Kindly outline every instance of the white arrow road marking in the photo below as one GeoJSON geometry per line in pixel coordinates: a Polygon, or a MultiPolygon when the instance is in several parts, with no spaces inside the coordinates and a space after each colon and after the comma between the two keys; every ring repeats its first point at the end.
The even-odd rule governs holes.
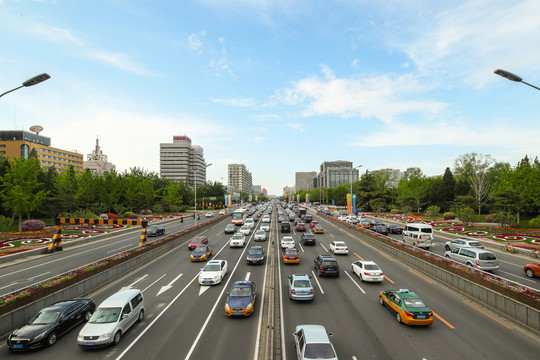
{"type": "Polygon", "coordinates": [[[201,285],[200,287],[199,296],[209,289],[212,286],[205,286],[201,285]]]}
{"type": "Polygon", "coordinates": [[[162,286],[160,290],[157,294],[156,296],[157,296],[173,287],[171,286],[184,274],[179,274],[176,278],[171,281],[168,285],[164,286],[162,286]]]}
{"type": "Polygon", "coordinates": [[[136,284],[140,281],[144,279],[149,275],[147,274],[146,274],[140,278],[136,280],[132,283],[129,285],[125,287],[122,287],[121,290],[125,290],[130,289],[136,284]]]}

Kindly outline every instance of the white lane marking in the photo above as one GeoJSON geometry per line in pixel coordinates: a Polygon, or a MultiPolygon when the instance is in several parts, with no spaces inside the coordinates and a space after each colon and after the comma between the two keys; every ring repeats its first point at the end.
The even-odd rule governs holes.
{"type": "Polygon", "coordinates": [[[0,287],[0,289],[2,289],[10,287],[15,285],[19,283],[18,282],[14,282],[14,283],[7,285],[3,287],[0,287]]]}
{"type": "Polygon", "coordinates": [[[326,252],[330,251],[321,243],[319,243],[325,250],[326,252]]]}
{"type": "Polygon", "coordinates": [[[129,247],[133,246],[131,245],[127,245],[125,246],[111,250],[106,252],[107,253],[115,252],[116,251],[129,247]]]}
{"type": "Polygon", "coordinates": [[[249,281],[249,280],[251,273],[252,272],[247,272],[245,279],[245,281],[249,281]]]}
{"type": "Polygon", "coordinates": [[[199,293],[199,297],[201,295],[208,290],[211,286],[206,286],[200,285],[199,293]]]}
{"type": "Polygon", "coordinates": [[[29,278],[26,280],[32,280],[41,276],[43,276],[52,272],[49,271],[29,278]]]}
{"type": "Polygon", "coordinates": [[[145,275],[138,279],[133,282],[132,284],[128,285],[129,288],[133,287],[135,285],[140,281],[141,281],[146,278],[149,274],[145,274],[145,275]]]}
{"type": "Polygon", "coordinates": [[[344,271],[345,273],[358,288],[365,294],[365,292],[361,286],[359,285],[358,284],[345,269],[344,271]]]}
{"type": "Polygon", "coordinates": [[[514,274],[500,270],[497,271],[506,274],[510,276],[517,277],[518,279],[528,281],[532,283],[536,283],[536,281],[532,280],[529,279],[529,278],[518,276],[514,274]]]}
{"type": "Polygon", "coordinates": [[[156,280],[150,284],[145,288],[142,290],[140,291],[144,292],[145,291],[160,280],[167,275],[165,274],[164,274],[156,280]]]}
{"type": "Polygon", "coordinates": [[[304,248],[302,246],[300,240],[298,243],[298,246],[300,246],[300,249],[303,251],[301,252],[305,252],[304,248]]]}
{"type": "Polygon", "coordinates": [[[507,261],[499,259],[499,262],[505,263],[511,265],[521,268],[523,268],[524,265],[516,264],[512,262],[507,261]]]}
{"type": "Polygon", "coordinates": [[[164,292],[172,288],[172,285],[184,274],[180,274],[174,278],[168,285],[162,286],[160,290],[158,292],[156,296],[158,296],[164,292]]]}
{"type": "Polygon", "coordinates": [[[316,282],[319,287],[321,293],[324,294],[324,292],[321,285],[320,284],[318,280],[318,277],[312,269],[313,278],[316,282]]]}

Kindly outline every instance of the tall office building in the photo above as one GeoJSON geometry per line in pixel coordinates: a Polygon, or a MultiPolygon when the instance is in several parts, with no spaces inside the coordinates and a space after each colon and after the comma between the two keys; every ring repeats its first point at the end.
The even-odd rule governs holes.
{"type": "Polygon", "coordinates": [[[10,160],[17,158],[23,158],[28,159],[32,151],[35,150],[39,161],[42,168],[47,168],[54,167],[59,171],[67,170],[70,165],[77,171],[83,171],[83,155],[76,152],[63,150],[57,148],[51,147],[51,139],[42,135],[21,130],[10,130],[6,131],[0,131],[0,155],[10,160]]]}
{"type": "Polygon", "coordinates": [[[314,188],[317,187],[317,172],[312,171],[314,172],[296,172],[295,175],[295,185],[296,191],[305,190],[309,190],[314,188]]]}
{"type": "Polygon", "coordinates": [[[348,161],[333,161],[331,162],[325,162],[320,165],[320,171],[317,177],[317,185],[327,188],[332,188],[346,183],[350,183],[352,178],[352,182],[358,181],[359,177],[359,169],[353,169],[353,163],[348,161]]]}
{"type": "Polygon", "coordinates": [[[246,193],[251,194],[253,185],[252,182],[252,175],[246,168],[244,164],[228,164],[228,184],[237,188],[246,193]]]}
{"type": "Polygon", "coordinates": [[[96,145],[94,149],[91,154],[87,154],[87,160],[84,164],[84,169],[89,169],[93,172],[99,175],[103,175],[103,173],[108,171],[115,170],[115,165],[109,162],[108,163],[107,155],[103,154],[103,153],[99,145],[99,139],[96,139],[96,145]]]}
{"type": "Polygon", "coordinates": [[[173,143],[160,143],[160,173],[162,177],[178,180],[186,180],[194,182],[195,178],[198,183],[206,182],[206,164],[203,155],[203,148],[196,145],[192,145],[190,137],[185,136],[173,136],[173,143]]]}

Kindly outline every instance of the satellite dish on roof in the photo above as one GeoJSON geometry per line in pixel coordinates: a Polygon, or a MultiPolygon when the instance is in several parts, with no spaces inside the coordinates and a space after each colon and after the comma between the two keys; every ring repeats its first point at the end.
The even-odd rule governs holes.
{"type": "Polygon", "coordinates": [[[34,132],[38,135],[43,129],[43,127],[39,125],[35,125],[33,126],[28,129],[32,132],[34,132]]]}

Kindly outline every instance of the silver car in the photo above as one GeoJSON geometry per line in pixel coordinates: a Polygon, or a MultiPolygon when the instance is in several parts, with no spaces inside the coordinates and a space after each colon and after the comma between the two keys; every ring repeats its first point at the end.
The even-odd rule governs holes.
{"type": "Polygon", "coordinates": [[[254,240],[257,241],[266,241],[266,231],[264,230],[257,230],[254,235],[254,240]]]}
{"type": "Polygon", "coordinates": [[[499,266],[498,265],[498,260],[496,256],[493,252],[487,250],[474,248],[457,248],[453,250],[445,252],[445,257],[447,258],[466,265],[472,267],[487,271],[497,270],[499,266]]]}
{"type": "Polygon", "coordinates": [[[463,238],[459,238],[451,241],[447,241],[445,244],[445,248],[448,252],[456,248],[477,248],[482,249],[484,248],[480,242],[476,240],[463,238]]]}
{"type": "Polygon", "coordinates": [[[337,355],[332,343],[330,342],[329,335],[332,336],[332,333],[327,333],[326,329],[321,325],[298,325],[293,334],[295,342],[295,346],[297,354],[297,358],[300,360],[318,359],[337,360],[337,355]]]}
{"type": "Polygon", "coordinates": [[[290,299],[295,300],[314,300],[314,289],[310,280],[310,278],[307,274],[301,275],[294,274],[289,276],[288,277],[288,285],[289,295],[290,299]]]}

